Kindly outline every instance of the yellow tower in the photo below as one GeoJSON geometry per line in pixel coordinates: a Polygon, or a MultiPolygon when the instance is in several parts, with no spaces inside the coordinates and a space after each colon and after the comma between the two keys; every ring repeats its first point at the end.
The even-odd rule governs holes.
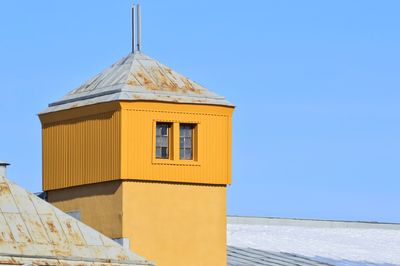
{"type": "Polygon", "coordinates": [[[43,159],[43,190],[48,193],[48,201],[65,211],[70,212],[89,225],[126,245],[148,259],[155,261],[157,265],[226,265],[226,187],[231,181],[231,121],[233,105],[226,100],[157,61],[136,50],[48,107],[39,115],[42,125],[43,159]]]}

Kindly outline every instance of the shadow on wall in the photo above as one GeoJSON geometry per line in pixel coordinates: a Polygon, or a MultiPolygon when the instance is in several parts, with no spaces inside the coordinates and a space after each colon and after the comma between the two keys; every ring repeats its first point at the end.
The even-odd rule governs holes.
{"type": "Polygon", "coordinates": [[[61,201],[70,200],[78,198],[87,198],[97,196],[101,196],[114,195],[120,187],[122,181],[118,180],[113,181],[109,181],[106,187],[103,183],[92,184],[90,185],[84,185],[77,187],[71,187],[62,189],[65,193],[56,193],[53,195],[50,190],[48,194],[49,199],[52,203],[61,201]]]}

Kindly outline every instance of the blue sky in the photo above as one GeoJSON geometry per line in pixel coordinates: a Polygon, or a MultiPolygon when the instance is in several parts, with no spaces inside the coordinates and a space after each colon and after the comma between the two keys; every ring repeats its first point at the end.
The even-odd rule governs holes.
{"type": "MultiPolygon", "coordinates": [[[[233,185],[228,188],[228,214],[245,215],[400,222],[399,204],[400,200],[400,30],[400,1],[339,0],[335,1],[269,1],[265,0],[233,1],[156,1],[142,0],[143,26],[143,52],[234,102],[237,107],[234,114],[233,141],[233,185]]],[[[10,178],[32,191],[41,190],[41,140],[40,123],[36,114],[46,106],[120,58],[130,52],[130,1],[9,1],[0,2],[0,87],[1,99],[0,158],[12,163],[9,173],[10,178]]]]}

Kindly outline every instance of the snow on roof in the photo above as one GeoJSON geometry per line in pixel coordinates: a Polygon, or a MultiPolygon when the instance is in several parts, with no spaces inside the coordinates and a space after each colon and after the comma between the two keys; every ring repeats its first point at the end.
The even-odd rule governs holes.
{"type": "MultiPolygon", "coordinates": [[[[257,218],[249,217],[228,217],[228,222],[227,235],[228,245],[234,248],[256,249],[281,254],[292,254],[332,265],[344,265],[348,266],[363,265],[370,265],[389,266],[400,265],[400,224],[388,224],[353,222],[318,221],[308,220],[282,219],[257,218]]],[[[273,265],[271,264],[254,264],[257,265],[273,265]]],[[[290,263],[286,265],[296,265],[290,263]]]]}
{"type": "Polygon", "coordinates": [[[122,100],[139,101],[137,100],[203,104],[234,106],[224,98],[214,93],[157,61],[142,53],[137,51],[123,58],[76,89],[72,91],[59,100],[50,104],[48,108],[41,113],[47,113],[88,105],[104,102],[122,100]]]}
{"type": "Polygon", "coordinates": [[[59,265],[152,265],[153,264],[134,253],[124,248],[112,240],[68,215],[8,180],[8,179],[0,175],[0,264],[59,265]]]}

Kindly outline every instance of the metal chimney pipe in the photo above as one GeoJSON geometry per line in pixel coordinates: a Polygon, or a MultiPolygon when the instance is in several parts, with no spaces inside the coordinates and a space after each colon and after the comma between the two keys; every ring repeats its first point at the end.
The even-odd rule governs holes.
{"type": "Polygon", "coordinates": [[[141,47],[141,17],[140,6],[138,3],[136,7],[137,14],[136,19],[137,17],[137,51],[139,51],[140,53],[141,47]]]}
{"type": "Polygon", "coordinates": [[[5,177],[7,177],[7,173],[6,169],[9,164],[10,166],[10,164],[4,161],[0,161],[0,176],[5,177]]]}
{"type": "Polygon", "coordinates": [[[135,21],[135,4],[132,4],[132,15],[131,13],[132,17],[132,53],[136,52],[135,51],[135,45],[136,47],[135,40],[136,36],[135,21]]]}

